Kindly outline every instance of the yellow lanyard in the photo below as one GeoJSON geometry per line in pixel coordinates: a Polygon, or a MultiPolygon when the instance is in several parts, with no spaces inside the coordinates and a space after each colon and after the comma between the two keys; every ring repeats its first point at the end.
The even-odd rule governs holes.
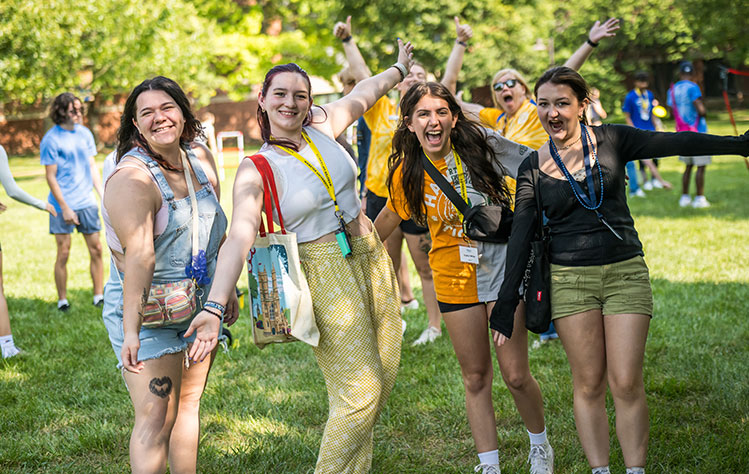
{"type": "Polygon", "coordinates": [[[337,202],[333,182],[326,165],[319,151],[303,129],[302,136],[315,155],[323,171],[324,175],[305,158],[295,151],[286,147],[279,145],[275,145],[290,154],[307,166],[320,180],[334,203],[336,217],[342,220],[342,213],[337,202]]]}
{"type": "MultiPolygon", "coordinates": [[[[465,176],[463,169],[461,160],[457,152],[453,146],[452,150],[457,170],[458,177],[460,188],[461,197],[470,207],[471,203],[467,196],[467,188],[465,176]]],[[[462,221],[463,217],[456,207],[456,211],[461,221],[462,221]]],[[[429,156],[425,154],[432,164],[437,168],[437,167],[429,156]]]]}

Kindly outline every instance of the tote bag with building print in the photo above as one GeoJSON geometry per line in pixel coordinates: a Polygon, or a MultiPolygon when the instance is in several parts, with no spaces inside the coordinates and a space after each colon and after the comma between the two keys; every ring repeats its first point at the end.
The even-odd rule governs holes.
{"type": "Polygon", "coordinates": [[[319,332],[316,325],[310,291],[300,261],[295,233],[286,231],[280,209],[275,182],[272,170],[264,156],[259,154],[250,157],[263,178],[264,192],[264,207],[268,231],[261,219],[259,234],[247,258],[247,265],[249,285],[249,299],[254,343],[261,349],[268,344],[288,342],[299,340],[316,347],[319,341],[319,332]],[[274,206],[280,227],[280,232],[275,232],[273,218],[274,206]]]}

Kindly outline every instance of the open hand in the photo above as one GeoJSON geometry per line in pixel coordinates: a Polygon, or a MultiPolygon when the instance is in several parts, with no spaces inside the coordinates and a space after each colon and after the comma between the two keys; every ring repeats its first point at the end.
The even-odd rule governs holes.
{"type": "Polygon", "coordinates": [[[496,347],[500,347],[510,339],[506,337],[506,336],[495,330],[492,330],[492,336],[496,347]]]}
{"type": "Polygon", "coordinates": [[[47,203],[46,206],[46,211],[54,217],[57,217],[57,212],[55,208],[49,203],[47,203]]]}
{"type": "Polygon", "coordinates": [[[466,43],[472,38],[473,34],[472,28],[467,24],[461,24],[459,19],[456,15],[454,18],[456,30],[456,37],[457,41],[460,41],[466,43]]]}
{"type": "Polygon", "coordinates": [[[409,72],[413,64],[413,47],[410,42],[404,43],[399,37],[397,40],[399,49],[398,62],[403,64],[406,68],[409,72]]]}
{"type": "Polygon", "coordinates": [[[351,30],[351,17],[350,15],[346,18],[346,22],[337,22],[334,27],[333,33],[337,38],[342,40],[347,38],[352,35],[351,30]]]}
{"type": "Polygon", "coordinates": [[[196,332],[196,337],[188,353],[189,358],[194,362],[201,362],[211,353],[218,343],[218,337],[221,324],[221,320],[214,315],[206,311],[201,311],[192,321],[184,336],[186,338],[196,332]]]}
{"type": "Polygon", "coordinates": [[[602,25],[600,21],[595,22],[589,33],[589,40],[594,43],[598,43],[602,39],[608,37],[612,37],[616,35],[616,31],[620,28],[618,18],[610,18],[603,23],[602,25]]]}

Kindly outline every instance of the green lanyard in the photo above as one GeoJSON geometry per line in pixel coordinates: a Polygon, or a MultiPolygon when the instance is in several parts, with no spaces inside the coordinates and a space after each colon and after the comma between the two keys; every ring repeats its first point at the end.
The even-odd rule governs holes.
{"type": "Polygon", "coordinates": [[[312,150],[318,160],[323,173],[321,174],[319,170],[315,167],[305,158],[295,151],[286,147],[279,145],[275,145],[290,154],[307,166],[320,180],[328,193],[334,204],[336,217],[340,220],[342,220],[342,213],[336,199],[334,185],[325,162],[316,146],[303,129],[302,134],[303,138],[312,150]]]}
{"type": "MultiPolygon", "coordinates": [[[[462,162],[457,152],[453,146],[452,151],[455,160],[460,188],[461,195],[462,199],[471,207],[471,203],[467,195],[467,186],[465,176],[462,165],[462,162]]],[[[461,221],[462,221],[463,217],[456,207],[456,211],[461,221]]],[[[432,159],[425,153],[425,154],[432,164],[437,168],[432,159]]]]}

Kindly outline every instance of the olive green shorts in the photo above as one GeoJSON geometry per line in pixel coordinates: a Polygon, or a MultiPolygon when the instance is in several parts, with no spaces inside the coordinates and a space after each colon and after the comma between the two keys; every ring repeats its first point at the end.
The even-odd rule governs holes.
{"type": "Polygon", "coordinates": [[[642,256],[637,256],[626,260],[606,265],[574,267],[551,264],[551,297],[552,319],[559,318],[599,308],[603,315],[624,314],[643,314],[652,316],[653,308],[653,301],[648,269],[642,256]]]}

